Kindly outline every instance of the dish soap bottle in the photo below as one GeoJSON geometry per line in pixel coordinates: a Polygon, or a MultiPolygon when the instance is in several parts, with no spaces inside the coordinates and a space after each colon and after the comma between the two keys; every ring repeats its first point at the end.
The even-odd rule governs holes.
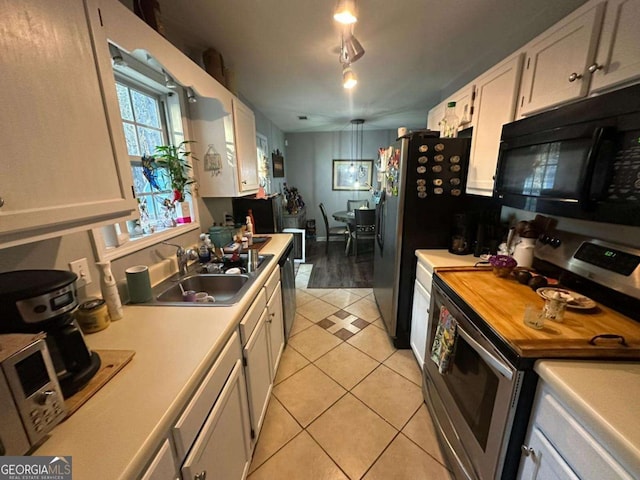
{"type": "Polygon", "coordinates": [[[460,123],[459,117],[455,114],[456,102],[449,102],[447,105],[446,113],[442,121],[443,128],[441,137],[446,138],[456,138],[458,131],[458,127],[460,123]]]}
{"type": "Polygon", "coordinates": [[[104,262],[97,262],[98,267],[101,269],[101,276],[100,280],[102,296],[106,303],[110,318],[113,321],[123,318],[123,311],[121,301],[117,287],[117,284],[111,270],[111,264],[109,260],[104,262]]]}
{"type": "Polygon", "coordinates": [[[207,235],[203,232],[200,236],[201,243],[198,250],[199,263],[204,264],[209,263],[211,259],[211,253],[209,249],[209,245],[207,243],[207,235]]]}

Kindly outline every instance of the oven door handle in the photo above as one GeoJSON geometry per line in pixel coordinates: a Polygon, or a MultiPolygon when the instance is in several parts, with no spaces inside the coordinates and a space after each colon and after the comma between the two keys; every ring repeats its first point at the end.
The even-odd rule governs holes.
{"type": "Polygon", "coordinates": [[[508,380],[512,380],[513,376],[513,370],[506,364],[497,358],[483,347],[458,325],[457,332],[478,354],[482,359],[508,380]]]}

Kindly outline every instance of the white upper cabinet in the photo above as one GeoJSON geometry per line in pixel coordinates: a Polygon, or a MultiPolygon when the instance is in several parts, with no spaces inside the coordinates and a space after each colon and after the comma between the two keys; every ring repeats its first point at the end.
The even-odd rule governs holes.
{"type": "Polygon", "coordinates": [[[599,2],[578,16],[570,16],[568,21],[562,21],[534,40],[526,49],[526,59],[524,69],[519,115],[524,116],[588,95],[590,76],[587,68],[594,63],[605,4],[599,2]]]}
{"type": "Polygon", "coordinates": [[[467,193],[491,196],[493,191],[494,177],[498,157],[502,126],[514,120],[521,74],[523,56],[519,54],[513,58],[496,66],[474,81],[476,92],[473,109],[473,120],[474,126],[470,157],[470,163],[467,181],[467,193]]]}
{"type": "Polygon", "coordinates": [[[106,37],[100,22],[99,12],[93,1],[71,0],[52,2],[45,0],[0,0],[3,32],[0,36],[0,103],[3,107],[3,156],[0,172],[0,248],[52,237],[124,218],[137,208],[131,189],[131,175],[124,137],[119,119],[119,112],[106,37]]]}
{"type": "Polygon", "coordinates": [[[640,0],[608,0],[597,55],[594,63],[589,65],[588,70],[592,75],[591,91],[599,91],[640,77],[640,0]]]}
{"type": "Polygon", "coordinates": [[[446,104],[443,102],[429,110],[427,120],[427,128],[434,131],[441,131],[441,122],[445,114],[446,104]]]}
{"type": "Polygon", "coordinates": [[[258,191],[258,165],[256,139],[255,117],[253,112],[250,108],[234,97],[233,100],[233,114],[236,152],[238,184],[238,191],[244,195],[258,191]]]}

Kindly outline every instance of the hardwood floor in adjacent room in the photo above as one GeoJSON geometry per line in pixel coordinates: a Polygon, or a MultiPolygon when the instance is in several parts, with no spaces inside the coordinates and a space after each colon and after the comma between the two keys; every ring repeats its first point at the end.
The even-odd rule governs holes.
{"type": "Polygon", "coordinates": [[[373,243],[366,245],[363,241],[359,247],[359,255],[345,256],[344,242],[330,241],[328,255],[325,251],[326,247],[326,242],[318,242],[312,239],[306,239],[306,264],[312,264],[313,268],[309,277],[308,288],[373,288],[373,268],[374,254],[373,243]]]}

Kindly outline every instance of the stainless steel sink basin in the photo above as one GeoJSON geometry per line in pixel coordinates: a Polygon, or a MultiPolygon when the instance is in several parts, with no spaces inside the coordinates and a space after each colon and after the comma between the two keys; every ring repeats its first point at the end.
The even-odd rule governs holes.
{"type": "Polygon", "coordinates": [[[190,273],[183,277],[172,277],[153,287],[153,300],[139,305],[156,306],[193,306],[197,307],[216,306],[228,306],[238,303],[249,289],[255,280],[269,263],[273,260],[273,255],[262,255],[257,270],[252,272],[239,274],[209,273],[199,265],[192,267],[190,273]],[[182,290],[192,290],[196,292],[205,292],[214,298],[215,302],[205,302],[201,303],[183,300],[182,290]]]}
{"type": "Polygon", "coordinates": [[[180,284],[184,290],[192,290],[196,292],[205,292],[215,298],[215,303],[222,303],[227,304],[234,303],[234,298],[242,288],[249,280],[248,275],[207,274],[197,274],[188,276],[158,294],[156,298],[158,302],[183,302],[183,296],[180,284]]]}

